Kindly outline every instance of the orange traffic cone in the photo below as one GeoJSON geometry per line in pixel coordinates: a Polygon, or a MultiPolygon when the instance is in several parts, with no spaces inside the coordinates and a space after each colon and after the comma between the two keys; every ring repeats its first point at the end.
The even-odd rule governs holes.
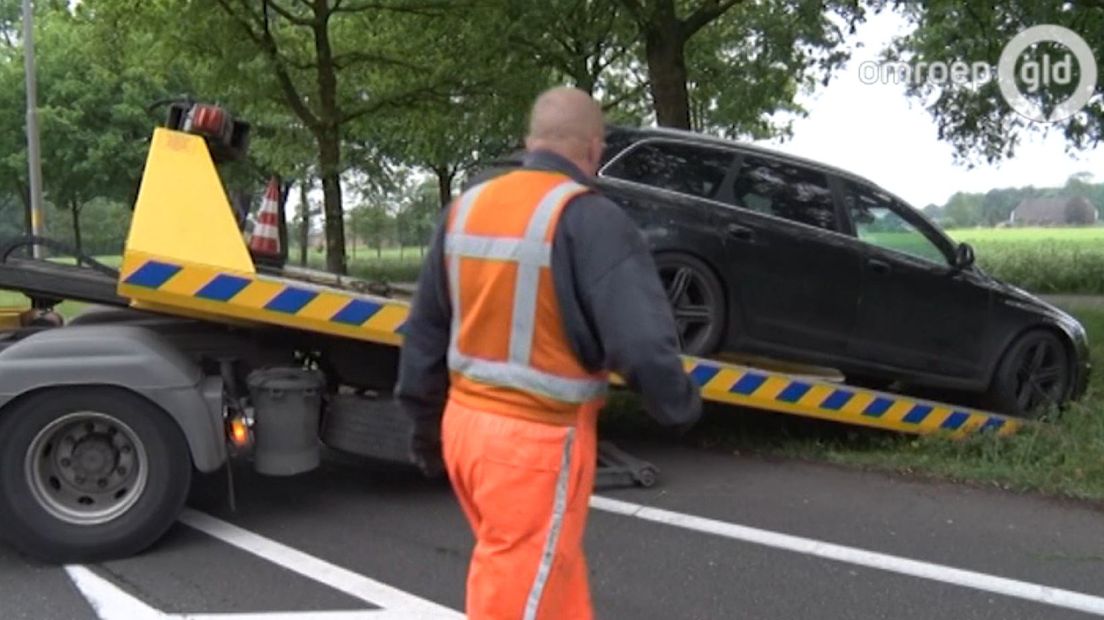
{"type": "Polygon", "coordinates": [[[280,252],[278,221],[279,188],[277,180],[273,178],[269,182],[248,242],[251,253],[258,255],[277,256],[280,252]]]}

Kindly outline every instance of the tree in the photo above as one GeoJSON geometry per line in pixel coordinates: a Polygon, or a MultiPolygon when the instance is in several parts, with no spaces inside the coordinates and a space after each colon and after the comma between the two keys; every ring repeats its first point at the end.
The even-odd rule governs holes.
{"type": "Polygon", "coordinates": [[[100,196],[123,204],[132,199],[138,186],[145,154],[144,142],[149,134],[150,119],[146,111],[147,93],[155,93],[160,87],[144,75],[123,63],[117,55],[90,36],[91,27],[83,15],[70,13],[66,6],[59,9],[40,11],[36,19],[42,153],[45,196],[58,207],[67,211],[71,219],[74,249],[82,252],[81,212],[90,199],[100,196]],[[84,63],[74,63],[73,58],[82,58],[84,63]]]}
{"type": "Polygon", "coordinates": [[[827,81],[827,76],[847,58],[841,50],[842,36],[838,21],[852,28],[866,15],[857,0],[770,0],[762,3],[737,0],[618,0],[636,25],[638,38],[643,40],[643,53],[656,119],[659,125],[688,129],[717,125],[738,128],[757,116],[790,106],[799,87],[813,84],[808,75],[813,68],[823,71],[820,81],[827,81]],[[692,84],[700,89],[695,112],[692,84]],[[714,110],[720,110],[719,122],[713,122],[714,110]]]}
{"type": "Polygon", "coordinates": [[[978,195],[959,192],[953,195],[945,207],[944,214],[955,227],[974,227],[982,222],[981,210],[981,201],[978,195]]]}
{"type": "Polygon", "coordinates": [[[449,24],[444,17],[465,7],[442,0],[397,0],[377,3],[358,0],[215,0],[209,3],[192,0],[89,0],[106,31],[118,30],[136,42],[142,41],[151,71],[180,72],[188,76],[199,95],[225,103],[255,125],[254,142],[261,150],[258,162],[269,172],[288,178],[302,178],[309,174],[321,180],[328,270],[345,273],[342,175],[352,165],[346,156],[349,143],[362,140],[375,115],[434,95],[436,85],[453,79],[464,58],[454,58],[452,65],[438,61],[446,55],[449,24]],[[305,165],[300,148],[310,142],[312,165],[305,165]]]}
{"type": "Polygon", "coordinates": [[[690,106],[687,88],[688,75],[685,50],[687,42],[707,25],[738,4],[742,0],[702,0],[695,2],[677,2],[673,0],[621,0],[644,42],[644,52],[656,118],[659,125],[690,129],[690,106]],[[679,11],[680,6],[690,6],[679,11]]]}
{"type": "Polygon", "coordinates": [[[789,118],[805,111],[795,102],[798,96],[828,82],[831,76],[849,58],[844,46],[845,37],[865,15],[865,9],[855,3],[845,1],[825,2],[806,0],[774,0],[766,2],[741,2],[700,32],[684,46],[688,70],[689,129],[731,136],[772,137],[789,132],[789,118]]]}
{"type": "MultiPolygon", "coordinates": [[[[1081,112],[1064,121],[1054,124],[1033,122],[1015,112],[1002,96],[995,75],[997,65],[1004,46],[1021,31],[1038,24],[1054,24],[1069,28],[1084,38],[1097,59],[1104,58],[1104,5],[1099,2],[1038,2],[1034,0],[1015,0],[997,3],[974,0],[934,0],[924,3],[898,2],[914,27],[911,33],[898,39],[888,53],[886,58],[906,62],[917,68],[920,63],[981,63],[990,69],[993,79],[977,84],[949,81],[938,83],[928,80],[910,83],[908,93],[925,104],[938,125],[939,137],[952,145],[958,159],[968,162],[979,160],[993,162],[1014,155],[1015,148],[1023,136],[1055,129],[1063,134],[1070,149],[1081,150],[1096,147],[1104,136],[1104,80],[1097,80],[1093,98],[1081,112]]],[[[1020,86],[1021,93],[1048,113],[1071,94],[1080,76],[1080,67],[1076,67],[1069,84],[1051,83],[1035,90],[1020,86]]],[[[1050,56],[1052,62],[1067,50],[1051,44],[1041,44],[1027,50],[1030,59],[1041,63],[1043,56],[1050,56]]]]}
{"type": "Polygon", "coordinates": [[[506,29],[511,46],[520,51],[520,56],[533,65],[552,72],[552,80],[567,83],[591,94],[602,93],[605,105],[611,107],[644,91],[644,83],[624,70],[632,61],[637,47],[634,25],[617,0],[506,0],[501,7],[507,22],[506,29]],[[530,23],[546,24],[544,28],[534,31],[530,23]]]}
{"type": "Polygon", "coordinates": [[[382,247],[393,237],[393,219],[384,205],[377,203],[367,203],[354,208],[349,215],[349,224],[355,239],[364,241],[371,247],[376,249],[378,259],[382,259],[382,247]]]}
{"type": "Polygon", "coordinates": [[[265,59],[273,84],[297,119],[311,134],[317,146],[318,175],[322,183],[327,249],[327,270],[341,274],[346,273],[341,177],[343,169],[342,140],[352,124],[387,106],[413,100],[422,89],[404,84],[379,95],[382,79],[370,85],[356,78],[368,76],[380,68],[399,69],[386,77],[402,83],[401,73],[422,73],[425,69],[397,50],[398,41],[392,36],[397,29],[385,21],[399,13],[427,15],[438,15],[444,4],[426,1],[387,4],[344,2],[340,0],[311,0],[306,2],[288,3],[281,0],[266,0],[259,6],[251,0],[216,0],[217,4],[245,38],[256,46],[265,59]]]}

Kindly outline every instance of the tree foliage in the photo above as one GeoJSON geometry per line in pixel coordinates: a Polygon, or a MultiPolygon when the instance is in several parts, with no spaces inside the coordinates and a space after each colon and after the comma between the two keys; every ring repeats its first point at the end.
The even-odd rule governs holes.
{"type": "MultiPolygon", "coordinates": [[[[896,41],[888,58],[903,60],[915,67],[920,63],[983,63],[990,67],[994,78],[981,84],[923,81],[909,84],[909,94],[925,103],[938,125],[939,137],[953,145],[959,159],[969,162],[980,160],[992,162],[1012,156],[1021,138],[1030,133],[1060,132],[1071,149],[1088,149],[1099,144],[1104,135],[1104,80],[1098,78],[1093,97],[1085,109],[1067,120],[1054,124],[1034,122],[1016,113],[1002,97],[995,75],[1002,49],[1015,35],[1029,27],[1042,24],[1054,24],[1067,27],[1086,40],[1096,59],[1104,58],[1104,4],[1097,2],[1038,2],[1034,0],[1014,0],[996,3],[979,0],[934,0],[923,3],[898,3],[913,25],[911,32],[896,41]]],[[[1020,92],[1048,113],[1069,96],[1081,74],[1077,66],[1070,84],[1053,83],[1033,91],[1021,84],[1020,92]]],[[[1041,61],[1042,56],[1066,52],[1049,43],[1028,49],[1029,60],[1041,61]]]]}

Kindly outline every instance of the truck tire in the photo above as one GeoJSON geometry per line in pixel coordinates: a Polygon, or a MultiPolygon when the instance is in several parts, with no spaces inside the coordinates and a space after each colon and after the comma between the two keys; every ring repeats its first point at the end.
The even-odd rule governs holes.
{"type": "Polygon", "coordinates": [[[189,489],[192,465],[185,437],[179,427],[164,411],[137,394],[120,388],[82,386],[50,389],[19,400],[0,413],[0,524],[0,532],[13,546],[28,555],[49,562],[84,562],[129,556],[138,553],[159,539],[179,516],[189,489]]]}

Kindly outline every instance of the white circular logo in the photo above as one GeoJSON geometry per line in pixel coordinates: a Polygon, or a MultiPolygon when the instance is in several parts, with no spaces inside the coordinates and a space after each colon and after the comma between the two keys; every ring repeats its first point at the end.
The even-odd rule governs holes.
{"type": "Polygon", "coordinates": [[[1019,33],[1003,48],[998,65],[998,84],[1003,97],[1016,112],[1032,121],[1052,123],[1067,119],[1084,107],[1093,95],[1097,80],[1097,65],[1091,49],[1082,37],[1073,31],[1061,26],[1048,24],[1031,27],[1019,33]],[[1072,80],[1074,59],[1080,71],[1080,78],[1072,94],[1065,100],[1061,102],[1047,115],[1040,104],[1029,99],[1021,89],[1021,82],[1031,94],[1047,86],[1070,84],[1072,80]],[[1072,52],[1056,60],[1049,55],[1043,57],[1043,63],[1033,60],[1023,61],[1017,71],[1017,61],[1027,48],[1042,42],[1056,42],[1072,52]]]}

